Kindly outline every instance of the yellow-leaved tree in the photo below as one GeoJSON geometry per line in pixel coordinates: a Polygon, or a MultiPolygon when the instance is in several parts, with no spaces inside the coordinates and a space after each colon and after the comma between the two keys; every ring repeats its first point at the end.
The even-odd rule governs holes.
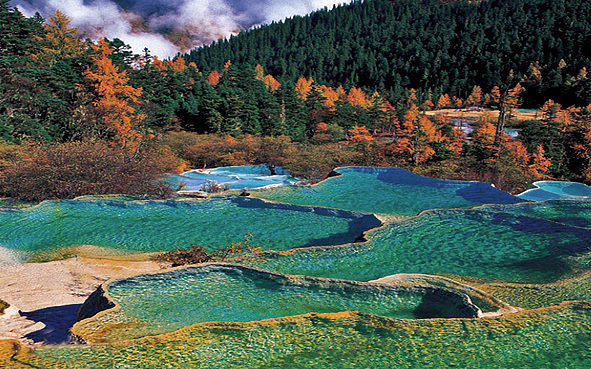
{"type": "Polygon", "coordinates": [[[85,77],[93,88],[95,96],[93,103],[94,110],[106,133],[113,142],[132,153],[138,150],[142,136],[136,129],[138,125],[146,117],[136,112],[133,105],[139,102],[138,100],[142,93],[142,89],[128,85],[129,79],[124,71],[120,71],[118,67],[114,65],[110,57],[113,51],[108,42],[104,39],[99,41],[97,45],[92,45],[94,53],[91,57],[94,65],[87,70],[85,77]]]}
{"type": "Polygon", "coordinates": [[[57,9],[47,20],[47,23],[44,24],[45,32],[44,37],[36,36],[42,47],[37,53],[31,55],[33,59],[43,66],[51,66],[60,60],[80,56],[84,53],[81,40],[77,36],[78,32],[78,28],[71,28],[71,19],[64,13],[57,9]]]}

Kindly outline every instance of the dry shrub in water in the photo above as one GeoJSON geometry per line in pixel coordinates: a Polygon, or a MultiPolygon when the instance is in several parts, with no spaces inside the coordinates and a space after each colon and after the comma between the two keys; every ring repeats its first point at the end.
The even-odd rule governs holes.
{"type": "Polygon", "coordinates": [[[162,263],[170,264],[173,267],[185,265],[199,264],[209,262],[223,262],[228,260],[234,263],[241,263],[256,264],[264,259],[261,255],[261,247],[252,245],[252,234],[247,234],[242,242],[234,242],[229,245],[224,246],[215,251],[209,253],[204,246],[192,244],[188,249],[178,248],[171,251],[158,253],[150,259],[162,263]]]}
{"type": "Polygon", "coordinates": [[[173,193],[161,180],[165,174],[182,170],[182,161],[173,155],[168,147],[146,147],[133,155],[104,141],[90,141],[45,145],[30,143],[10,147],[4,146],[0,150],[0,196],[9,197],[30,201],[41,201],[47,199],[66,199],[84,195],[115,194],[124,194],[154,197],[165,197],[173,193]]]}

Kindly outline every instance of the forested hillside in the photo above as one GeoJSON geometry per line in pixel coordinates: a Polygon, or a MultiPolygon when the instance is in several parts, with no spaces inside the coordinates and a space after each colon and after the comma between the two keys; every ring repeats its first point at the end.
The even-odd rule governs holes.
{"type": "Polygon", "coordinates": [[[473,86],[477,85],[488,91],[494,86],[507,87],[525,77],[524,105],[536,108],[551,98],[564,105],[586,105],[591,102],[591,83],[585,74],[591,59],[591,2],[584,0],[503,0],[443,2],[439,0],[365,0],[328,10],[322,10],[312,14],[261,27],[192,51],[185,59],[205,71],[217,70],[228,60],[239,66],[260,64],[274,76],[289,76],[292,80],[301,76],[309,76],[319,83],[337,87],[340,83],[347,88],[354,86],[380,90],[391,103],[408,94],[408,88],[417,89],[419,100],[445,93],[465,99],[470,93],[473,86]]]}
{"type": "Polygon", "coordinates": [[[586,73],[589,22],[583,16],[591,5],[577,0],[548,0],[546,10],[563,3],[564,10],[544,11],[523,21],[531,25],[545,17],[538,30],[555,41],[534,37],[534,29],[517,30],[502,22],[523,10],[531,11],[543,2],[495,1],[477,4],[369,0],[258,29],[193,53],[204,66],[180,58],[161,60],[147,52],[136,56],[121,39],[82,40],[66,15],[58,11],[45,19],[38,15],[28,19],[4,0],[0,0],[0,195],[30,199],[71,197],[91,193],[128,193],[164,196],[172,191],[156,178],[187,167],[260,164],[287,167],[291,172],[312,182],[323,179],[335,166],[356,165],[408,167],[419,173],[447,178],[486,180],[505,190],[518,191],[540,178],[559,178],[591,181],[591,108],[587,105],[589,80],[586,73]],[[499,112],[485,112],[471,122],[473,132],[467,137],[447,115],[426,116],[426,111],[435,108],[493,109],[499,112]],[[540,108],[537,119],[520,123],[513,119],[515,110],[528,103],[540,108]],[[312,37],[317,27],[341,41],[333,45],[358,45],[351,49],[335,49],[328,37],[312,37]],[[520,52],[516,42],[530,37],[535,46],[527,48],[533,59],[520,52]],[[405,29],[400,22],[387,23],[388,17],[404,18],[424,26],[405,29]],[[243,46],[266,34],[269,47],[243,46]],[[505,124],[521,129],[517,140],[505,134],[505,124]],[[468,36],[464,47],[455,31],[468,36]],[[341,34],[343,30],[355,30],[359,36],[341,34]],[[501,39],[514,47],[503,50],[501,39]],[[306,46],[306,40],[319,43],[314,47],[306,46]],[[461,69],[466,78],[455,78],[461,69]],[[227,49],[230,55],[214,54],[227,49]],[[246,56],[247,49],[258,55],[246,56]],[[401,49],[392,48],[393,39],[401,49]],[[335,20],[333,25],[320,20],[335,20]]]}

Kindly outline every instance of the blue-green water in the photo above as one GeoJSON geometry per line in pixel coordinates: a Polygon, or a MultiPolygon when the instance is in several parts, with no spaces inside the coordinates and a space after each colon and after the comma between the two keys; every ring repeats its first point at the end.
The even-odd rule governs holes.
{"type": "Polygon", "coordinates": [[[66,346],[38,350],[30,357],[22,357],[23,365],[15,361],[8,362],[15,368],[139,368],[167,368],[348,369],[368,368],[375,369],[403,368],[407,369],[474,368],[527,368],[531,369],[552,368],[586,369],[591,367],[591,309],[588,304],[573,303],[555,308],[522,312],[493,319],[404,320],[381,319],[374,316],[356,315],[336,319],[320,316],[280,319],[273,323],[210,324],[177,331],[163,336],[123,342],[115,345],[88,345],[66,346]]]}
{"type": "Polygon", "coordinates": [[[368,242],[340,247],[317,248],[291,251],[281,255],[270,255],[259,266],[287,274],[298,274],[366,281],[398,273],[451,274],[497,280],[538,283],[554,281],[572,272],[570,266],[564,261],[565,257],[587,253],[591,247],[591,230],[573,227],[541,219],[509,214],[472,210],[442,210],[426,212],[415,218],[396,224],[387,225],[370,233],[368,242]]]}
{"type": "Polygon", "coordinates": [[[523,215],[551,220],[569,225],[581,227],[591,228],[591,200],[549,200],[540,202],[531,202],[512,205],[489,205],[479,208],[482,210],[502,212],[523,215]]]}
{"type": "Polygon", "coordinates": [[[337,210],[269,203],[256,199],[231,196],[203,200],[177,201],[149,201],[87,200],[47,201],[35,207],[20,209],[0,209],[0,247],[24,254],[27,258],[42,259],[51,258],[51,252],[57,249],[77,245],[91,245],[130,252],[144,252],[165,251],[198,243],[212,250],[236,242],[243,241],[246,235],[252,234],[251,246],[259,246],[266,250],[283,250],[305,246],[339,244],[353,241],[365,231],[381,224],[374,216],[337,210]]]}
{"type": "Polygon", "coordinates": [[[202,322],[243,322],[312,313],[334,313],[352,310],[394,318],[441,317],[476,317],[477,308],[462,300],[464,296],[455,292],[434,288],[396,287],[372,284],[356,284],[343,281],[332,281],[310,278],[294,278],[238,266],[212,264],[157,274],[138,276],[113,282],[106,286],[111,297],[120,304],[121,310],[94,318],[75,332],[86,331],[91,333],[89,338],[113,341],[170,332],[183,327],[202,322]],[[100,327],[95,332],[92,327],[100,327]]]}
{"type": "Polygon", "coordinates": [[[55,368],[159,368],[163,367],[236,368],[440,368],[444,367],[489,368],[589,368],[591,364],[591,305],[580,301],[547,308],[566,299],[589,299],[590,201],[551,201],[529,204],[483,183],[434,180],[393,168],[340,168],[343,175],[314,186],[255,191],[258,196],[285,202],[408,216],[432,209],[408,220],[387,225],[368,233],[368,242],[331,247],[292,249],[302,246],[344,243],[379,223],[375,217],[333,209],[266,203],[256,199],[218,198],[201,201],[126,201],[122,199],[46,202],[35,208],[0,210],[0,252],[20,250],[35,254],[67,245],[90,244],[130,251],[164,250],[195,243],[213,246],[239,241],[249,232],[264,249],[289,251],[265,254],[256,266],[284,273],[367,281],[398,273],[434,273],[496,280],[485,290],[522,307],[547,307],[488,319],[397,320],[390,317],[414,317],[426,298],[419,293],[404,294],[345,282],[312,282],[310,278],[294,278],[237,267],[224,267],[216,270],[200,267],[116,281],[108,289],[123,309],[104,313],[82,323],[86,333],[115,344],[54,347],[14,356],[0,344],[0,366],[55,368]],[[293,314],[337,312],[350,309],[383,316],[356,313],[297,316],[293,314]],[[564,279],[584,270],[581,280],[564,279]],[[449,209],[488,205],[475,210],[449,209]],[[198,326],[175,330],[200,321],[198,326]],[[557,282],[543,285],[523,284],[557,282]]]}
{"type": "Polygon", "coordinates": [[[556,199],[584,199],[591,200],[591,187],[581,183],[573,182],[549,181],[540,181],[534,183],[535,188],[526,191],[518,195],[519,198],[532,201],[540,201],[556,199]]]}
{"type": "Polygon", "coordinates": [[[254,196],[279,202],[295,204],[323,206],[356,211],[411,216],[430,209],[459,208],[469,208],[485,204],[512,204],[524,201],[485,183],[481,182],[447,181],[425,177],[398,168],[346,167],[336,169],[341,175],[324,181],[314,186],[290,186],[254,191],[254,196]]]}

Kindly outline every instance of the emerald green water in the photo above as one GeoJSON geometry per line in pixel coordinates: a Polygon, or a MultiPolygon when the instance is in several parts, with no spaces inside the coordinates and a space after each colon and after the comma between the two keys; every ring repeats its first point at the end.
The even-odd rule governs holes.
{"type": "Polygon", "coordinates": [[[338,247],[317,248],[298,250],[281,255],[270,255],[259,266],[287,274],[297,274],[365,281],[371,280],[398,273],[451,274],[489,279],[533,283],[542,283],[556,280],[570,273],[571,269],[564,261],[565,257],[586,253],[591,247],[591,230],[573,227],[541,219],[503,213],[498,213],[475,210],[443,210],[426,212],[415,218],[396,224],[391,224],[369,233],[369,242],[338,247]]]}
{"type": "Polygon", "coordinates": [[[426,320],[401,321],[362,315],[332,320],[321,316],[278,320],[271,324],[248,323],[244,324],[215,324],[193,327],[162,336],[113,345],[70,346],[37,350],[25,363],[45,368],[257,368],[320,368],[324,369],[361,368],[535,368],[558,368],[585,369],[591,367],[591,310],[588,304],[566,304],[558,308],[530,311],[494,319],[426,320]]]}
{"type": "Polygon", "coordinates": [[[51,258],[52,250],[75,245],[91,245],[133,252],[165,251],[198,243],[212,249],[244,240],[245,235],[252,234],[252,246],[260,246],[264,249],[281,250],[314,245],[340,244],[353,241],[365,231],[381,224],[374,216],[337,210],[268,203],[258,199],[243,198],[234,196],[190,201],[126,201],[94,199],[44,202],[37,206],[23,209],[0,209],[0,248],[21,252],[28,258],[51,258]]]}
{"type": "Polygon", "coordinates": [[[112,342],[119,340],[166,333],[196,323],[220,321],[227,322],[243,322],[312,313],[331,313],[353,310],[395,318],[456,317],[473,317],[477,315],[476,308],[463,301],[464,296],[455,292],[432,287],[428,288],[398,287],[370,284],[356,284],[348,282],[309,278],[293,278],[240,266],[213,264],[157,274],[137,276],[113,282],[106,286],[112,299],[120,304],[121,310],[99,315],[84,324],[75,332],[85,331],[92,340],[106,340],[112,342]]]}
{"type": "Polygon", "coordinates": [[[547,200],[549,201],[523,203],[512,205],[488,205],[481,208],[482,210],[493,211],[500,211],[513,214],[523,215],[547,219],[574,226],[591,228],[591,201],[579,200],[547,200]]]}
{"type": "Polygon", "coordinates": [[[529,309],[538,308],[555,305],[565,301],[570,301],[574,300],[591,302],[591,276],[588,275],[582,278],[553,284],[531,285],[523,285],[519,284],[515,285],[494,284],[486,287],[487,292],[491,293],[511,305],[529,309]]]}
{"type": "MultiPolygon", "coordinates": [[[[80,323],[82,333],[105,345],[75,345],[34,350],[22,363],[0,354],[0,365],[12,368],[328,368],[591,368],[591,303],[578,302],[547,308],[566,300],[591,300],[591,202],[566,200],[526,203],[485,183],[431,180],[396,168],[340,168],[341,175],[311,187],[288,187],[254,191],[255,196],[285,203],[322,206],[316,207],[268,203],[255,199],[217,198],[201,201],[131,201],[123,199],[46,202],[34,208],[0,210],[0,257],[21,251],[30,258],[69,245],[91,244],[125,252],[166,250],[195,243],[213,248],[242,240],[245,234],[252,233],[254,242],[267,250],[290,250],[265,254],[256,266],[282,273],[366,281],[398,273],[443,274],[479,278],[477,287],[515,306],[541,309],[483,319],[392,320],[425,316],[425,306],[435,306],[423,290],[397,290],[350,282],[327,282],[307,277],[290,277],[236,266],[196,267],[153,275],[140,276],[111,283],[107,290],[122,308],[106,312],[80,323]],[[402,222],[390,224],[368,233],[368,242],[331,247],[298,248],[304,246],[348,243],[366,230],[380,225],[375,217],[331,208],[407,216],[434,209],[402,222]],[[364,312],[322,315],[354,309],[364,312]],[[464,209],[491,203],[479,209],[464,209]],[[311,311],[319,314],[300,316],[311,311]]],[[[439,312],[449,311],[444,303],[439,312]]]]}
{"type": "Polygon", "coordinates": [[[361,212],[393,214],[408,216],[416,215],[424,210],[450,208],[469,208],[485,204],[512,204],[522,202],[522,200],[482,182],[447,181],[425,177],[398,168],[350,167],[336,169],[343,175],[331,178],[313,186],[286,186],[263,190],[253,191],[253,196],[284,203],[323,206],[361,212]]]}

